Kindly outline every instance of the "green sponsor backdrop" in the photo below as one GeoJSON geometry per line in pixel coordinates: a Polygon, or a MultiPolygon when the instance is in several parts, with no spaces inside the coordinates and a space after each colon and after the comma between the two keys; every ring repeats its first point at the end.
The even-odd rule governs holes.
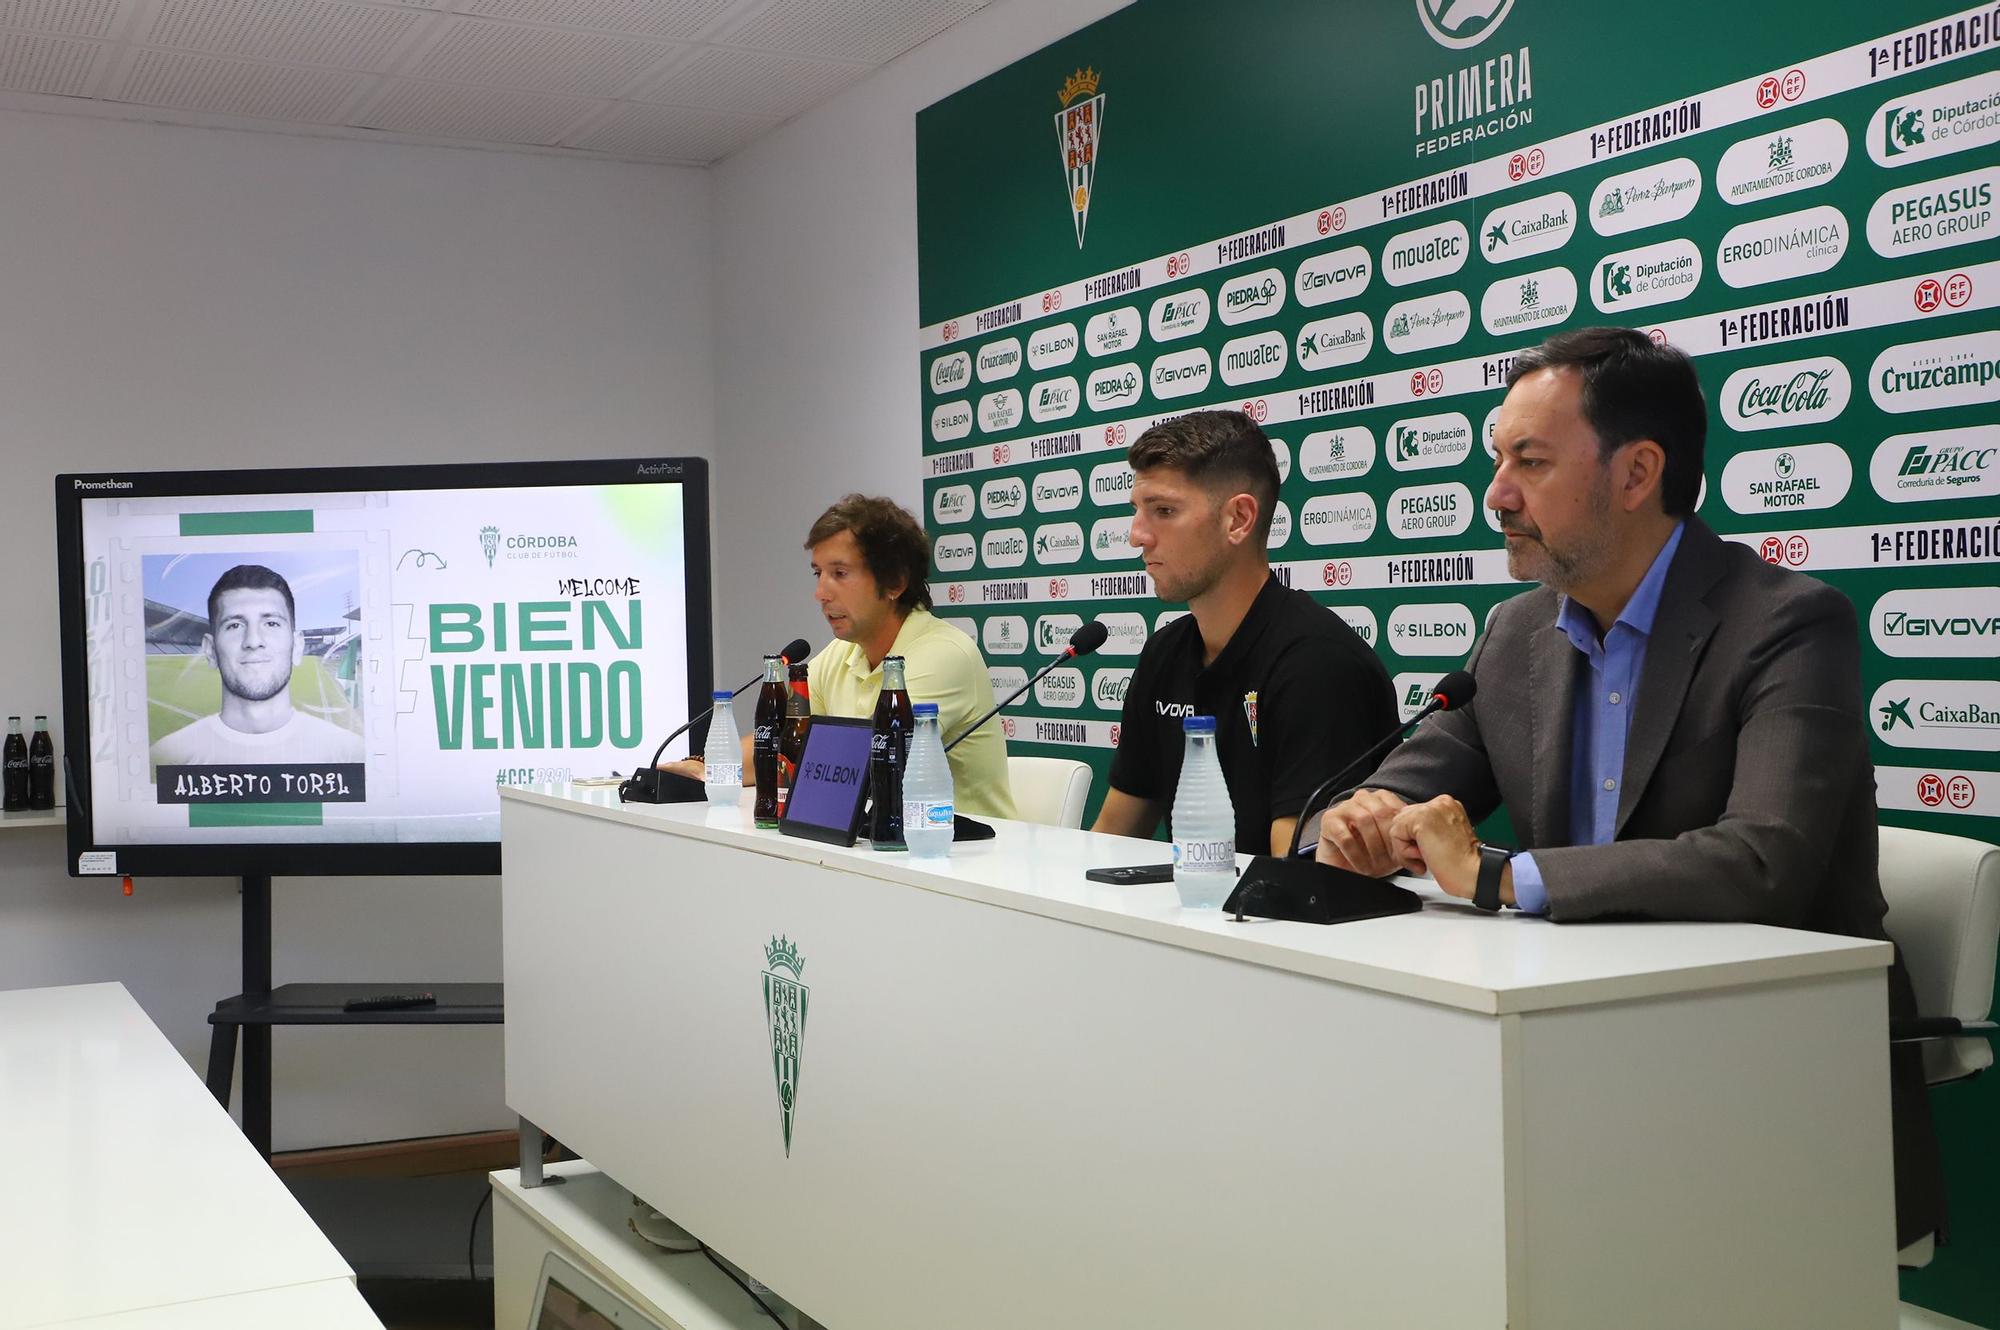
{"type": "MultiPolygon", "coordinates": [[[[1014,750],[1084,757],[1104,784],[1126,674],[1163,614],[1123,536],[1130,509],[1124,447],[1151,422],[1194,407],[1240,406],[1277,439],[1284,482],[1271,553],[1279,574],[1357,624],[1411,699],[1462,659],[1493,605],[1517,591],[1479,501],[1491,466],[1483,446],[1510,355],[1556,329],[1606,321],[1644,328],[1694,354],[1712,407],[1703,518],[1773,560],[1825,578],[1852,597],[1860,620],[1884,822],[2000,840],[2000,253],[2000,6],[1690,4],[1607,16],[1536,0],[1329,6],[1306,0],[1143,0],[921,112],[917,124],[925,499],[939,612],[980,638],[998,689],[1020,682],[1086,618],[1112,622],[1107,650],[1025,697],[1005,714],[1014,750]]],[[[1904,1284],[1905,1297],[1984,1323],[2000,1323],[2000,1169],[1985,1141],[2000,1121],[2000,1089],[1990,1080],[1940,1092],[1956,1243],[1904,1284]]]]}

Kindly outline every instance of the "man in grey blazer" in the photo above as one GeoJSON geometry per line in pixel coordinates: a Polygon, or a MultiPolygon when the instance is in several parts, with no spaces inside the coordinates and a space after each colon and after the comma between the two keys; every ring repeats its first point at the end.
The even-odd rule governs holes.
{"type": "MultiPolygon", "coordinates": [[[[1564,922],[1615,918],[1752,922],[1881,940],[1886,907],[1878,881],[1876,810],[1853,605],[1818,580],[1767,564],[1745,546],[1724,542],[1693,514],[1702,475],[1707,410],[1688,357],[1628,329],[1588,328],[1560,334],[1515,359],[1497,420],[1495,474],[1484,501],[1498,514],[1512,577],[1542,585],[1499,606],[1467,663],[1478,684],[1475,702],[1433,718],[1322,820],[1318,859],[1368,874],[1428,871],[1444,890],[1492,909],[1504,904],[1564,922]],[[1521,849],[1480,846],[1472,824],[1505,805],[1521,849]]],[[[1899,1246],[1940,1227],[1943,1185],[1915,1047],[1891,1052],[1899,1246]]],[[[1900,958],[1889,976],[1890,1013],[1913,1016],[1915,1000],[1900,958]]]]}

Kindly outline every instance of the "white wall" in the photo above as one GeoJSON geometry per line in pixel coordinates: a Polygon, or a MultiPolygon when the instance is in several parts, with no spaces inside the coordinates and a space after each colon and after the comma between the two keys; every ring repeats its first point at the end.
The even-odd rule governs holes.
{"type": "Polygon", "coordinates": [[[915,510],[921,501],[914,115],[919,109],[1124,6],[1130,0],[997,0],[827,103],[724,161],[714,171],[716,248],[717,569],[729,579],[718,597],[718,678],[749,673],[758,654],[798,633],[820,646],[828,633],[813,604],[800,542],[811,521],[831,500],[849,489],[890,495],[915,510]]]}
{"type": "MultiPolygon", "coordinates": [[[[707,172],[0,111],[0,625],[0,713],[59,710],[51,484],[57,471],[504,460],[672,453],[714,454],[710,177],[707,172]]],[[[0,831],[0,987],[121,979],[197,1068],[205,1064],[210,1007],[239,988],[237,894],[232,880],[142,879],[128,901],[113,883],[68,879],[59,831],[0,831]]],[[[275,1035],[275,1143],[286,1148],[506,1126],[498,1030],[292,1029],[275,1035]]],[[[438,982],[500,978],[498,884],[494,879],[282,879],[275,888],[275,979],[438,982]]]]}

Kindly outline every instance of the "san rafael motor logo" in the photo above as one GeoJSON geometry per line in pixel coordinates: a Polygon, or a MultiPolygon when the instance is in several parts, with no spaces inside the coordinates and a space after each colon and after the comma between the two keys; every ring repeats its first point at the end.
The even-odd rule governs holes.
{"type": "Polygon", "coordinates": [[[773,1069],[780,1109],[785,1155],[790,1156],[809,994],[809,988],[800,982],[803,964],[796,945],[782,936],[773,938],[766,947],[767,969],[762,973],[763,989],[773,1069]]]}

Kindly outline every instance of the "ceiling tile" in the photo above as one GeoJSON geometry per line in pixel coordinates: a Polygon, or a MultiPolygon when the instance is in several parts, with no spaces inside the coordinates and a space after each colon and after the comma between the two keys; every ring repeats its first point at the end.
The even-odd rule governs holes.
{"type": "Polygon", "coordinates": [[[0,27],[74,36],[107,37],[119,13],[121,0],[0,0],[0,27]]]}
{"type": "Polygon", "coordinates": [[[569,146],[611,153],[688,162],[712,162],[740,147],[779,122],[776,118],[682,107],[626,104],[615,115],[570,142],[569,146]]]}
{"type": "Polygon", "coordinates": [[[872,71],[873,65],[813,60],[769,53],[702,46],[688,62],[678,65],[634,95],[635,100],[790,117],[804,110],[872,71]]]}
{"type": "Polygon", "coordinates": [[[401,45],[421,26],[435,22],[434,16],[414,10],[316,0],[164,0],[143,40],[146,44],[218,54],[374,71],[386,70],[401,45]]]}
{"type": "Polygon", "coordinates": [[[777,0],[738,26],[726,29],[719,40],[729,45],[877,64],[882,64],[980,9],[985,0],[777,0]]]}
{"type": "Polygon", "coordinates": [[[118,88],[106,96],[113,100],[202,112],[325,124],[334,122],[370,76],[358,73],[231,60],[174,51],[141,50],[118,88]]]}
{"type": "Polygon", "coordinates": [[[572,32],[468,19],[452,19],[448,30],[404,72],[416,78],[487,84],[527,90],[610,96],[682,48],[637,38],[572,32]]]}
{"type": "Polygon", "coordinates": [[[438,137],[459,137],[483,141],[544,145],[555,143],[586,114],[601,104],[581,98],[564,98],[532,93],[395,79],[375,102],[351,122],[358,126],[438,137]]]}
{"type": "Polygon", "coordinates": [[[702,34],[730,11],[741,8],[744,0],[461,0],[457,11],[464,14],[687,40],[702,34]]]}
{"type": "Polygon", "coordinates": [[[104,53],[112,48],[101,43],[19,33],[0,33],[0,90],[87,97],[104,53]]]}

